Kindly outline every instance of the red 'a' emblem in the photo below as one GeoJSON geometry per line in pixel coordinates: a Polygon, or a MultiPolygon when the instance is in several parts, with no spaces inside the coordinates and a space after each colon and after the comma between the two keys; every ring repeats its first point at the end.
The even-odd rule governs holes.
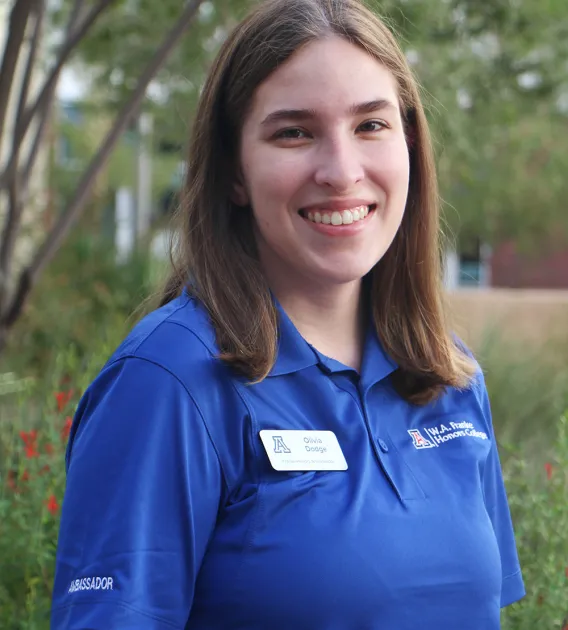
{"type": "Polygon", "coordinates": [[[433,448],[436,445],[430,441],[423,436],[420,431],[416,429],[411,429],[413,430],[408,430],[408,432],[412,438],[414,447],[417,449],[433,448]]]}

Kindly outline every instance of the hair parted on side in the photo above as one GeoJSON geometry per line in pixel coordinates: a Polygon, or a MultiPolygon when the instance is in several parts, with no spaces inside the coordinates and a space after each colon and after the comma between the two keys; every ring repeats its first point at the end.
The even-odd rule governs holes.
{"type": "Polygon", "coordinates": [[[202,302],[211,317],[221,354],[220,358],[253,381],[260,381],[272,370],[278,350],[278,321],[276,308],[257,256],[251,212],[231,202],[232,189],[239,172],[238,154],[241,129],[257,87],[295,52],[311,42],[334,34],[364,49],[390,71],[396,80],[410,157],[410,178],[408,200],[403,219],[394,241],[366,279],[374,322],[383,347],[400,368],[391,376],[399,394],[410,402],[423,405],[435,399],[446,386],[465,388],[475,373],[476,365],[454,341],[445,314],[441,276],[439,236],[439,199],[432,143],[417,84],[394,35],[381,20],[359,0],[269,0],[260,4],[227,38],[211,68],[198,105],[189,152],[188,169],[178,216],[180,222],[174,256],[174,269],[164,289],[161,304],[167,303],[185,288],[202,302]]]}

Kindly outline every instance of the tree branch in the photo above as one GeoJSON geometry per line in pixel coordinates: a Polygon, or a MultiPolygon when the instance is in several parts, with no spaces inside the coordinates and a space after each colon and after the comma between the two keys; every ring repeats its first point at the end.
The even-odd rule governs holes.
{"type": "MultiPolygon", "coordinates": [[[[9,181],[7,200],[6,215],[0,243],[0,313],[8,295],[11,274],[11,266],[16,238],[21,224],[21,210],[23,202],[20,198],[20,181],[18,177],[14,177],[9,181]]],[[[40,36],[44,9],[43,1],[38,2],[34,1],[30,6],[30,10],[26,18],[26,27],[31,14],[35,13],[35,24],[27,55],[26,63],[21,83],[19,97],[14,119],[14,125],[12,149],[12,156],[18,165],[21,146],[17,141],[17,131],[21,115],[26,105],[34,65],[40,36]]],[[[19,46],[18,56],[22,49],[25,36],[25,26],[19,46]]],[[[7,89],[11,89],[10,85],[7,89]]]]}
{"type": "MultiPolygon", "coordinates": [[[[43,108],[39,113],[39,120],[33,142],[32,143],[23,169],[22,182],[27,183],[29,180],[39,154],[39,150],[42,145],[52,108],[56,90],[56,84],[54,84],[49,94],[46,98],[43,108]]],[[[67,34],[71,34],[74,30],[80,19],[81,13],[84,7],[85,0],[75,0],[67,25],[66,30],[67,34]]]]}
{"type": "Polygon", "coordinates": [[[29,49],[16,112],[16,120],[14,128],[13,147],[13,151],[18,149],[19,130],[23,114],[26,108],[31,81],[35,66],[38,48],[41,37],[43,22],[45,11],[45,5],[43,1],[40,1],[35,8],[35,23],[29,49]]]}
{"type": "MultiPolygon", "coordinates": [[[[100,0],[89,12],[81,24],[75,29],[71,28],[68,32],[68,36],[60,51],[56,62],[44,84],[42,89],[35,102],[27,111],[22,122],[23,128],[23,132],[25,133],[31,121],[39,109],[43,107],[44,102],[50,91],[56,86],[61,70],[77,46],[83,39],[98,17],[114,0],[100,0]]],[[[74,19],[76,15],[74,11],[70,19],[74,19]]]]}
{"type": "MultiPolygon", "coordinates": [[[[43,109],[52,92],[56,88],[60,73],[63,67],[76,47],[80,43],[99,16],[114,0],[99,0],[98,4],[92,8],[78,27],[71,30],[60,51],[57,60],[34,103],[24,113],[21,120],[17,141],[22,142],[34,117],[38,111],[43,109]]],[[[0,176],[0,189],[5,188],[9,179],[15,176],[17,166],[13,155],[0,176]]],[[[80,12],[73,10],[71,20],[80,12]]],[[[17,0],[17,2],[29,2],[34,0],[17,0]]]]}
{"type": "MultiPolygon", "coordinates": [[[[29,180],[36,161],[39,154],[39,150],[43,142],[48,121],[51,114],[56,88],[56,84],[54,84],[49,94],[46,98],[43,108],[39,113],[39,120],[34,138],[23,169],[22,182],[27,183],[29,180]]],[[[66,30],[68,35],[72,33],[76,27],[80,19],[81,13],[84,7],[85,0],[75,0],[67,25],[66,30]]]]}
{"type": "Polygon", "coordinates": [[[14,178],[10,184],[8,194],[8,217],[3,234],[2,249],[0,259],[0,273],[3,281],[0,287],[0,304],[2,304],[2,290],[9,284],[10,272],[10,264],[17,234],[21,219],[21,212],[22,206],[20,202],[19,189],[19,178],[14,178]]]}
{"type": "Polygon", "coordinates": [[[19,278],[17,290],[5,314],[0,318],[0,333],[4,333],[0,337],[0,341],[5,341],[5,339],[1,339],[17,320],[21,313],[25,304],[27,298],[32,287],[32,282],[29,270],[28,269],[24,269],[19,278]]]}
{"type": "Polygon", "coordinates": [[[35,135],[22,170],[22,179],[25,183],[29,182],[30,177],[40,152],[48,125],[49,120],[52,110],[55,97],[55,93],[52,93],[51,98],[45,105],[44,111],[41,112],[38,123],[35,135]]]}
{"type": "Polygon", "coordinates": [[[11,327],[18,317],[25,303],[31,288],[66,236],[70,228],[80,214],[98,175],[121,137],[131,119],[137,112],[144,98],[148,85],[160,69],[191,24],[203,0],[190,0],[172,29],[167,33],[158,49],[139,79],[137,86],[117,116],[113,125],[85,172],[72,199],[38,251],[29,267],[22,272],[12,303],[6,313],[4,321],[0,321],[0,327],[11,327]]]}
{"type": "Polygon", "coordinates": [[[86,0],[75,0],[71,11],[66,30],[67,36],[71,35],[80,19],[84,6],[86,0]]]}
{"type": "Polygon", "coordinates": [[[0,71],[0,142],[2,141],[10,97],[11,89],[20,52],[25,34],[28,19],[33,7],[37,0],[15,0],[10,15],[8,35],[5,46],[0,71]]]}

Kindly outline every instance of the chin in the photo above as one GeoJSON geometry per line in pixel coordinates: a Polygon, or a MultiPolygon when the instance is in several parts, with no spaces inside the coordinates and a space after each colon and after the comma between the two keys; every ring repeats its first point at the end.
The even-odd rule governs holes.
{"type": "Polygon", "coordinates": [[[327,269],[329,270],[324,270],[319,274],[319,280],[323,283],[337,285],[344,285],[359,282],[369,273],[374,265],[370,267],[367,266],[363,267],[354,267],[350,269],[346,269],[344,268],[335,270],[327,269]]]}

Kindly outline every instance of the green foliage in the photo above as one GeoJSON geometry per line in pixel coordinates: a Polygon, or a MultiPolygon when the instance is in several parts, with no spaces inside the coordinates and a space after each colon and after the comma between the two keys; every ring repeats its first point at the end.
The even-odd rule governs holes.
{"type": "Polygon", "coordinates": [[[534,464],[540,468],[544,463],[548,446],[555,440],[557,419],[568,406],[568,347],[565,342],[552,341],[539,348],[505,342],[501,339],[498,330],[487,331],[484,341],[476,354],[483,368],[492,409],[493,420],[500,443],[506,450],[503,456],[508,457],[508,449],[522,443],[530,453],[534,464]]]}
{"type": "Polygon", "coordinates": [[[117,342],[133,324],[142,312],[140,308],[146,297],[154,288],[152,262],[147,254],[138,251],[124,264],[116,265],[114,247],[103,237],[94,237],[85,226],[63,247],[35,290],[24,314],[16,326],[5,354],[6,367],[16,372],[38,375],[44,372],[52,357],[63,348],[72,347],[81,358],[97,352],[97,343],[109,339],[117,342]]]}
{"type": "Polygon", "coordinates": [[[394,0],[370,1],[371,6],[384,15],[400,34],[405,50],[411,52],[415,72],[424,89],[424,96],[437,144],[442,195],[446,203],[446,219],[463,240],[474,235],[493,243],[504,238],[514,238],[537,250],[553,236],[565,244],[568,240],[568,216],[563,210],[563,182],[568,163],[568,156],[562,144],[568,125],[568,112],[557,105],[567,97],[568,84],[566,35],[568,20],[568,4],[560,0],[543,3],[538,0],[454,0],[432,3],[410,0],[402,5],[394,0]],[[531,86],[525,82],[530,78],[536,79],[531,86]]]}
{"type": "MultiPolygon", "coordinates": [[[[71,122],[61,113],[57,126],[58,141],[54,151],[50,176],[50,187],[56,196],[55,202],[57,207],[62,207],[74,192],[78,179],[98,149],[102,136],[107,133],[112,119],[111,114],[106,108],[93,104],[76,104],[72,107],[77,110],[78,122],[71,122]],[[63,146],[67,155],[63,156],[63,146]]],[[[141,140],[137,133],[130,132],[125,135],[112,154],[106,167],[98,178],[99,184],[96,194],[109,197],[120,187],[136,188],[138,152],[141,140]]],[[[155,146],[150,146],[149,150],[151,157],[151,168],[153,201],[158,204],[160,195],[172,186],[180,156],[175,154],[160,153],[155,146]]]]}
{"type": "MultiPolygon", "coordinates": [[[[105,12],[92,31],[82,44],[79,52],[81,60],[93,69],[98,93],[111,111],[126,99],[142,70],[166,33],[173,25],[181,10],[179,1],[175,0],[138,0],[138,2],[118,3],[105,12]]],[[[188,34],[174,52],[154,82],[154,99],[146,102],[146,108],[154,113],[157,131],[162,139],[180,147],[186,144],[190,119],[195,108],[205,74],[220,44],[231,26],[256,0],[205,0],[188,34]]]]}
{"type": "Polygon", "coordinates": [[[556,444],[550,461],[535,471],[525,457],[520,453],[510,460],[506,470],[505,480],[508,490],[511,510],[527,594],[525,598],[504,612],[502,630],[533,630],[537,628],[564,630],[568,624],[568,518],[568,415],[564,414],[558,424],[556,444]]]}
{"type": "Polygon", "coordinates": [[[80,357],[74,349],[59,350],[39,378],[27,382],[25,388],[17,394],[0,395],[0,557],[3,561],[0,576],[0,627],[4,630],[48,630],[60,509],[65,485],[64,456],[71,416],[81,393],[102,366],[111,350],[111,344],[100,339],[94,355],[80,357]]]}

